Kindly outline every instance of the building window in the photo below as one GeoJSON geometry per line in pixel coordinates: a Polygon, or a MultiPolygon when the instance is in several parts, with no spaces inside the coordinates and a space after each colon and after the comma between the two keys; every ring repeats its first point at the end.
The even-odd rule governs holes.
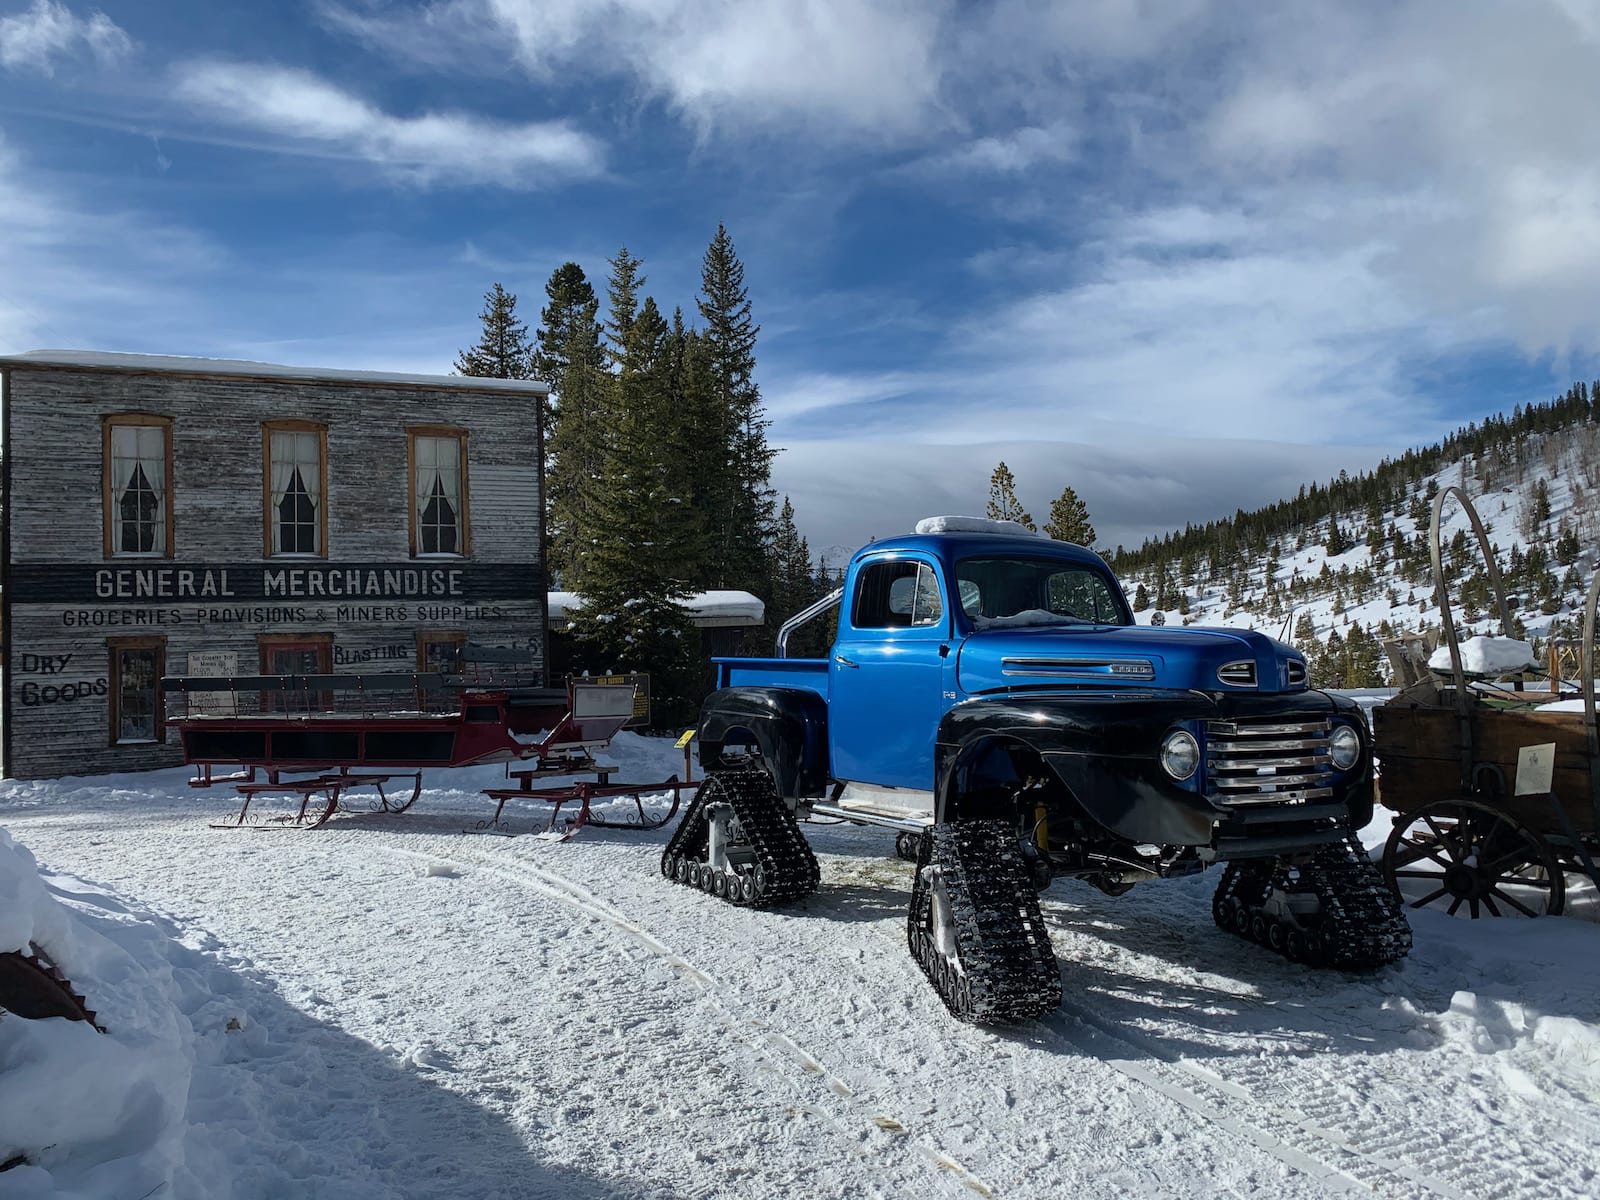
{"type": "Polygon", "coordinates": [[[164,738],[164,719],[158,685],[165,672],[166,643],[164,638],[113,639],[107,643],[110,655],[111,739],[114,745],[160,743],[164,738]]]}
{"type": "Polygon", "coordinates": [[[318,424],[301,421],[273,421],[265,425],[265,505],[266,529],[265,548],[268,555],[326,555],[326,428],[318,424]]]}
{"type": "Polygon", "coordinates": [[[409,431],[409,499],[411,534],[411,551],[414,556],[431,555],[468,555],[466,436],[462,430],[420,426],[409,431]]]}
{"type": "Polygon", "coordinates": [[[420,672],[454,673],[461,670],[460,655],[466,644],[466,635],[462,632],[423,632],[417,634],[417,665],[420,672]]]}
{"type": "Polygon", "coordinates": [[[294,675],[298,676],[331,674],[332,646],[332,634],[314,634],[259,635],[260,674],[270,676],[294,675]]]}
{"type": "MultiPolygon", "coordinates": [[[[333,636],[329,633],[309,633],[305,634],[258,635],[260,673],[264,676],[306,676],[331,674],[333,636]]],[[[302,688],[291,693],[262,692],[259,699],[261,711],[294,711],[306,707],[331,708],[333,704],[332,694],[325,691],[313,693],[302,688]]]]}
{"type": "Polygon", "coordinates": [[[169,491],[172,472],[171,418],[141,414],[118,414],[106,418],[103,427],[103,497],[105,557],[130,556],[170,557],[172,552],[172,508],[169,491]]]}

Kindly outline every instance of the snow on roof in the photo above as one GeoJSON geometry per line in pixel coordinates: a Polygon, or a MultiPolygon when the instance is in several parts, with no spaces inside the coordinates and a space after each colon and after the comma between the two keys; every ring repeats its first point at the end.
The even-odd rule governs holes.
{"type": "MultiPolygon", "coordinates": [[[[689,598],[685,605],[695,623],[703,627],[758,624],[764,617],[764,603],[750,592],[734,590],[713,590],[695,594],[689,598]]],[[[547,604],[549,619],[554,622],[565,621],[569,609],[581,607],[582,595],[569,591],[553,591],[548,593],[547,604]]]]}
{"type": "Polygon", "coordinates": [[[46,349],[0,358],[0,366],[84,368],[98,370],[174,373],[251,378],[270,378],[328,382],[415,386],[476,391],[504,391],[546,394],[549,388],[544,382],[455,375],[436,375],[294,366],[250,361],[164,355],[46,349]]]}
{"type": "Polygon", "coordinates": [[[914,531],[917,535],[963,532],[1018,535],[1042,538],[1048,536],[1030,529],[1015,521],[963,516],[934,516],[917,521],[914,531]]]}

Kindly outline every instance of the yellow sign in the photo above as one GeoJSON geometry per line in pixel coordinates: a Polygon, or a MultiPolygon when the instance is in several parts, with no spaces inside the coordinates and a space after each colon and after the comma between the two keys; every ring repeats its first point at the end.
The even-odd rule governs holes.
{"type": "Polygon", "coordinates": [[[695,728],[690,728],[682,734],[675,744],[675,748],[685,748],[695,736],[697,731],[695,728]]]}

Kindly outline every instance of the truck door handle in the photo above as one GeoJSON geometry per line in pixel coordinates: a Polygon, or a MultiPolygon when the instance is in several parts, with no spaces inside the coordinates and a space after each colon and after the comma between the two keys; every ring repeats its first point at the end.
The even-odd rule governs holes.
{"type": "Polygon", "coordinates": [[[835,662],[843,666],[851,668],[859,668],[859,664],[849,659],[843,655],[837,653],[833,656],[835,662]]]}

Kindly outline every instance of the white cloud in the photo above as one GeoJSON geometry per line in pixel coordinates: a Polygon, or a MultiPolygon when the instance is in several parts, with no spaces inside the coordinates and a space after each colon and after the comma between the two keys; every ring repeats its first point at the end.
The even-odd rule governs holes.
{"type": "Polygon", "coordinates": [[[1147,432],[1135,443],[1087,446],[1071,439],[1042,438],[982,441],[960,446],[838,439],[792,442],[774,463],[773,485],[794,502],[798,523],[814,556],[825,555],[834,569],[867,540],[909,532],[920,517],[944,514],[984,515],[992,468],[1003,459],[1016,476],[1019,499],[1038,524],[1047,518],[1050,504],[1069,483],[1089,507],[1098,547],[1135,546],[1149,535],[1232,515],[1236,508],[1255,508],[1293,495],[1302,483],[1371,468],[1390,450],[1351,444],[1313,446],[1249,439],[1219,430],[1207,438],[1173,437],[1147,432]]]}
{"type": "Polygon", "coordinates": [[[392,52],[434,65],[481,57],[483,49],[509,46],[521,68],[538,80],[558,82],[570,71],[625,76],[648,98],[661,100],[702,132],[721,127],[785,127],[814,123],[876,137],[905,134],[936,114],[941,80],[935,44],[951,0],[470,0],[436,0],[430,3],[387,9],[375,16],[335,4],[323,9],[330,23],[392,52]]]}
{"type": "Polygon", "coordinates": [[[1075,129],[1065,121],[1047,126],[1027,125],[1003,134],[982,136],[929,156],[910,165],[908,170],[919,174],[965,176],[980,174],[1018,175],[1042,166],[1070,162],[1076,157],[1079,149],[1079,138],[1075,129]]]}
{"type": "Polygon", "coordinates": [[[34,0],[32,7],[18,14],[0,18],[0,65],[8,69],[34,71],[48,75],[53,73],[55,60],[85,51],[98,63],[109,66],[132,51],[132,41],[120,27],[103,13],[96,11],[82,19],[57,0],[34,0]]]}
{"type": "Polygon", "coordinates": [[[392,115],[308,72],[257,64],[207,62],[182,65],[175,70],[176,94],[206,116],[278,137],[289,147],[376,163],[425,182],[452,184],[492,183],[508,186],[536,186],[543,180],[590,177],[602,172],[604,153],[599,141],[561,121],[509,124],[458,113],[429,113],[406,117],[392,115]]]}

